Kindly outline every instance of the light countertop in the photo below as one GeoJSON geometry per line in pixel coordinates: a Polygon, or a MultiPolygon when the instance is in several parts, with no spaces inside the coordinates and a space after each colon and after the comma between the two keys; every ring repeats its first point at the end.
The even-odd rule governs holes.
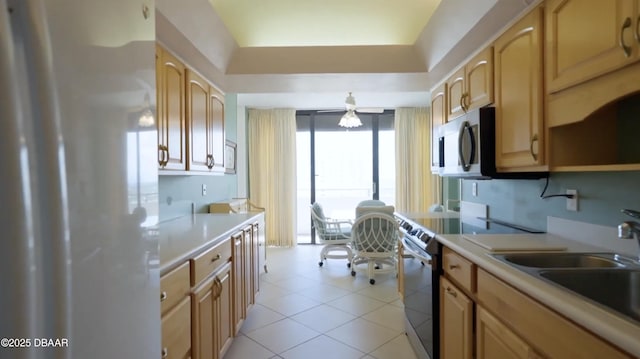
{"type": "MultiPolygon", "coordinates": [[[[640,357],[640,324],[614,314],[600,306],[593,304],[574,293],[551,284],[525,272],[519,270],[492,257],[487,249],[466,239],[461,235],[438,235],[437,240],[473,262],[480,267],[569,319],[631,354],[640,357]]],[[[528,235],[526,239],[538,238],[546,243],[552,243],[566,247],[568,252],[603,252],[602,248],[595,247],[575,241],[565,239],[548,234],[528,235]]]]}
{"type": "Polygon", "coordinates": [[[213,245],[214,243],[230,236],[240,229],[257,221],[263,221],[264,215],[261,211],[235,214],[202,214],[188,215],[158,224],[159,237],[160,275],[164,274],[194,255],[213,245]]]}

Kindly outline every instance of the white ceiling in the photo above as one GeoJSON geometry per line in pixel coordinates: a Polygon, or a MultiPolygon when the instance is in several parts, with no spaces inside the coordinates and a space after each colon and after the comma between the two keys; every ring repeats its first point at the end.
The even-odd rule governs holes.
{"type": "Polygon", "coordinates": [[[238,94],[238,105],[250,107],[291,107],[301,109],[342,108],[347,92],[352,91],[359,107],[382,107],[427,106],[429,102],[429,89],[475,52],[481,49],[502,29],[527,8],[533,0],[443,0],[432,13],[430,9],[438,3],[434,0],[350,0],[156,0],[156,24],[158,41],[184,58],[187,62],[224,91],[238,94]],[[344,30],[345,24],[355,24],[351,30],[344,30]]]}

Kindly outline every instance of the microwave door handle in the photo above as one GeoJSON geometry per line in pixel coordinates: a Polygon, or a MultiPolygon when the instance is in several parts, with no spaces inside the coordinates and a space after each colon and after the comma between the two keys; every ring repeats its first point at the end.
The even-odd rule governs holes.
{"type": "Polygon", "coordinates": [[[462,167],[465,172],[469,171],[472,163],[474,162],[476,148],[475,139],[473,135],[473,129],[466,120],[461,127],[459,134],[458,145],[458,149],[459,159],[462,167]],[[463,152],[463,139],[465,132],[468,133],[470,141],[471,147],[471,152],[469,158],[468,163],[465,158],[465,154],[463,152]]]}

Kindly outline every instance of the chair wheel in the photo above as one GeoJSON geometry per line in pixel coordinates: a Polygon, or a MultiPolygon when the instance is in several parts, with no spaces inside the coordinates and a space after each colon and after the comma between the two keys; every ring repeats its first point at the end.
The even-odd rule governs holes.
{"type": "Polygon", "coordinates": [[[376,265],[375,268],[377,270],[379,270],[381,267],[378,265],[376,265]]]}
{"type": "Polygon", "coordinates": [[[321,261],[317,264],[321,267],[323,266],[323,262],[321,261]]]}
{"type": "Polygon", "coordinates": [[[349,263],[351,262],[347,263],[347,267],[350,268],[351,268],[351,263],[349,263]]]}
{"type": "Polygon", "coordinates": [[[355,277],[356,273],[355,271],[351,271],[351,275],[355,277]]]}
{"type": "Polygon", "coordinates": [[[371,285],[374,285],[375,283],[375,279],[370,279],[369,281],[371,285]]]}

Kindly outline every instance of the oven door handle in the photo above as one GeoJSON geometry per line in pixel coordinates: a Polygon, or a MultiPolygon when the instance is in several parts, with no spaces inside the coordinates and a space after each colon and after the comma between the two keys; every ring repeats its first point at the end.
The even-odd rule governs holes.
{"type": "Polygon", "coordinates": [[[404,247],[403,249],[405,254],[408,254],[420,260],[425,264],[430,266],[432,262],[431,257],[420,254],[412,247],[416,246],[404,237],[403,240],[404,247]]]}

